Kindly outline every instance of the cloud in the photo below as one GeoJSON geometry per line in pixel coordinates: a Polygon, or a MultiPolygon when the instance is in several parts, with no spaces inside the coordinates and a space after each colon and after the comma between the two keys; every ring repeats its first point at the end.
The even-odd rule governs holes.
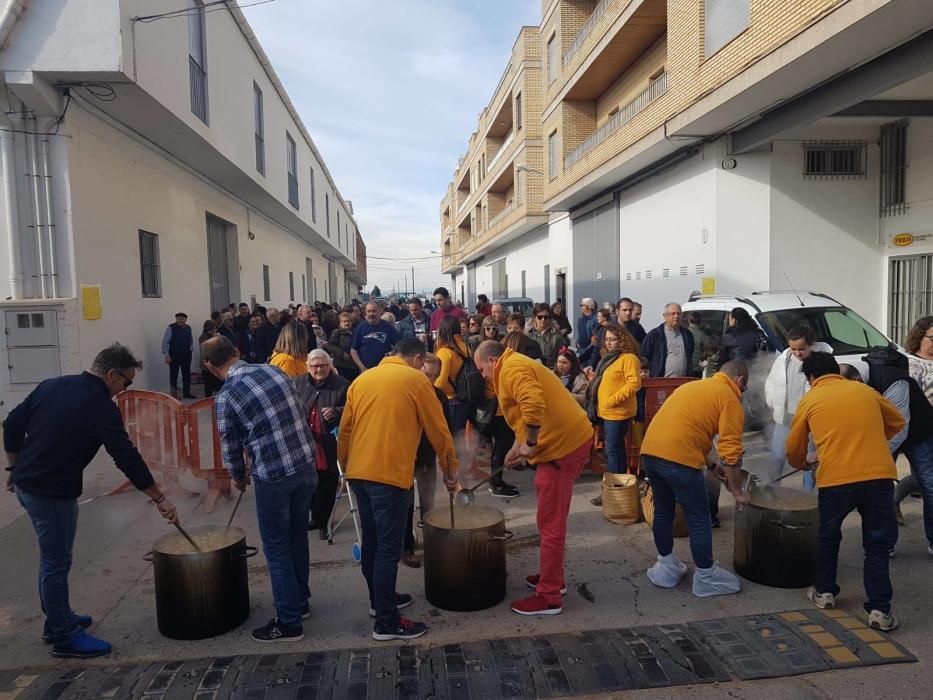
{"type": "MultiPolygon", "coordinates": [[[[439,204],[459,158],[506,65],[520,28],[540,20],[540,0],[289,0],[243,9],[321,152],[343,196],[353,202],[359,226],[371,257],[427,256],[440,245],[439,204]]],[[[391,289],[407,262],[370,260],[369,284],[391,289]]],[[[415,263],[432,269],[416,270],[419,288],[450,282],[440,272],[439,260],[415,263]]]]}

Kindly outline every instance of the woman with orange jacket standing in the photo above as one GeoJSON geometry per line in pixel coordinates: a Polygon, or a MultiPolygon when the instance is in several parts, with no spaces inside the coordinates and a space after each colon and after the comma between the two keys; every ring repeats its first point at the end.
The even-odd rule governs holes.
{"type": "MultiPolygon", "coordinates": [[[[456,385],[465,360],[471,355],[466,342],[463,338],[459,319],[452,316],[445,316],[437,329],[435,352],[441,364],[440,372],[435,382],[435,386],[442,391],[449,400],[450,426],[454,439],[458,460],[466,468],[469,464],[468,455],[470,451],[466,444],[465,431],[470,415],[470,405],[457,400],[456,385]]],[[[446,465],[441,464],[441,469],[446,471],[446,465]]]]}
{"type": "Polygon", "coordinates": [[[610,324],[605,330],[605,341],[606,353],[600,360],[595,371],[590,369],[588,373],[591,383],[588,391],[589,401],[588,412],[592,420],[596,418],[602,419],[608,472],[615,473],[624,473],[624,442],[626,434],[637,411],[636,395],[641,387],[639,349],[637,341],[625,328],[618,324],[610,324]]]}

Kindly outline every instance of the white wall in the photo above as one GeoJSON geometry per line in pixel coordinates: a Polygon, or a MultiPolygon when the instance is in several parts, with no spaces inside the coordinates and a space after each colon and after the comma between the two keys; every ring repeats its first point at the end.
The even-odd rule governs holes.
{"type": "Polygon", "coordinates": [[[908,161],[906,194],[909,208],[904,214],[881,218],[882,239],[888,246],[890,255],[913,255],[933,252],[933,220],[933,118],[912,118],[909,123],[907,137],[908,161]],[[890,246],[890,238],[901,233],[910,233],[925,237],[908,246],[898,247],[890,246]]]}

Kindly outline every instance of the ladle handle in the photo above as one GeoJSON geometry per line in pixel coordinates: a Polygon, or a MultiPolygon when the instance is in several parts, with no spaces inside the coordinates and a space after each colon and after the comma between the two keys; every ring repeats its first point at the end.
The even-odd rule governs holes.
{"type": "Polygon", "coordinates": [[[224,533],[226,535],[230,528],[238,508],[244,495],[245,491],[241,491],[237,499],[233,510],[228,520],[224,533]]]}
{"type": "Polygon", "coordinates": [[[182,527],[177,521],[172,523],[199,554],[204,552],[189,535],[182,527]]]}
{"type": "MultiPolygon", "coordinates": [[[[449,495],[451,530],[455,530],[454,502],[455,494],[450,490],[449,495]]],[[[450,458],[448,456],[447,464],[448,470],[447,468],[448,478],[453,476],[450,462],[450,458]]]]}

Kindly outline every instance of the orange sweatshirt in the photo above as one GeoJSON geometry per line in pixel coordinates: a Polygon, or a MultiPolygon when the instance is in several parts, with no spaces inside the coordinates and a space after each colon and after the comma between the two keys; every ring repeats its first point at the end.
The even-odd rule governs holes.
{"type": "Polygon", "coordinates": [[[897,479],[897,470],[888,446],[888,440],[905,426],[905,422],[899,411],[876,391],[861,383],[848,380],[836,374],[819,377],[799,402],[785,445],[788,462],[798,469],[805,466],[808,447],[808,436],[812,434],[819,459],[819,467],[816,472],[816,485],[821,488],[880,479],[897,479]]]}
{"type": "Polygon", "coordinates": [[[559,460],[593,438],[593,429],[584,411],[553,371],[536,361],[507,349],[499,359],[495,372],[495,392],[505,420],[519,441],[526,441],[526,425],[539,426],[538,445],[536,453],[530,461],[535,464],[559,460]]]}
{"type": "Polygon", "coordinates": [[[624,420],[634,417],[637,411],[636,395],[641,387],[640,368],[640,360],[635,354],[627,353],[622,355],[605,370],[602,376],[598,390],[598,415],[605,420],[624,420]]]}
{"type": "Polygon", "coordinates": [[[712,448],[714,436],[719,435],[718,452],[723,464],[737,465],[743,456],[744,411],[740,401],[740,390],[731,378],[720,372],[707,379],[690,382],[680,386],[666,399],[648,426],[641,448],[641,453],[698,469],[705,469],[705,456],[712,448]]]}
{"type": "Polygon", "coordinates": [[[308,372],[305,359],[298,358],[282,353],[274,353],[269,362],[270,365],[275,366],[281,369],[290,377],[296,377],[308,372]]]}
{"type": "Polygon", "coordinates": [[[465,342],[458,335],[456,339],[460,355],[453,348],[445,347],[437,349],[436,354],[441,364],[440,372],[434,384],[438,388],[444,392],[448,399],[456,399],[456,382],[464,361],[463,357],[469,357],[469,350],[465,342]]]}
{"type": "Polygon", "coordinates": [[[441,465],[446,470],[449,459],[450,469],[456,474],[457,464],[452,436],[448,430],[442,407],[430,382],[425,375],[406,364],[403,359],[393,356],[384,359],[375,367],[362,374],[350,385],[338,433],[338,459],[344,467],[347,479],[363,479],[406,489],[412,486],[416,453],[423,431],[437,454],[441,465]]]}

